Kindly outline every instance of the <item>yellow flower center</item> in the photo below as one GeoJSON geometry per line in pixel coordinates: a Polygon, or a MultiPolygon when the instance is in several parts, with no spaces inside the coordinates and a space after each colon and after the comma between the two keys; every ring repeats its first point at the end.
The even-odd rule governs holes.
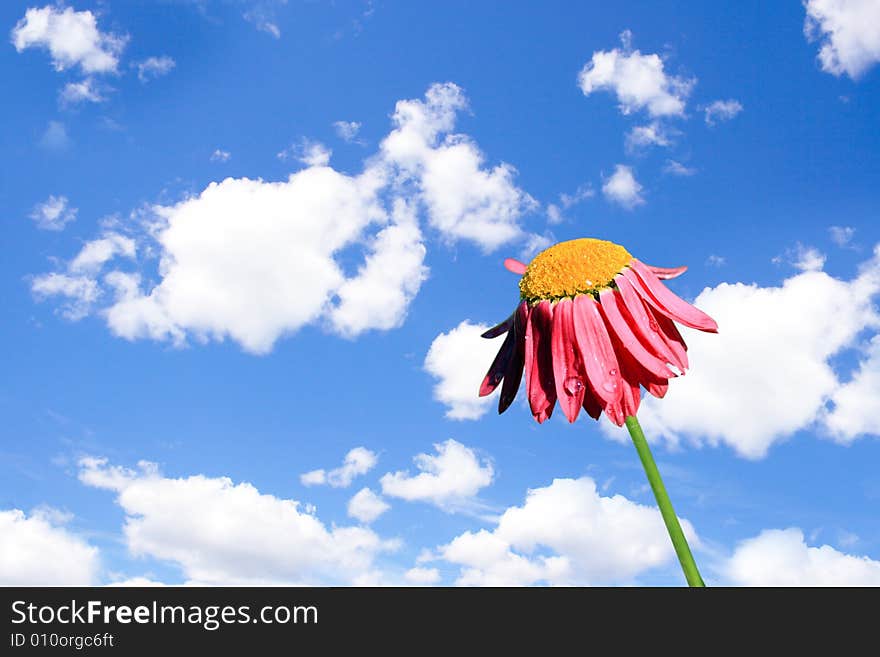
{"type": "Polygon", "coordinates": [[[531,301],[546,299],[555,299],[597,292],[608,287],[614,277],[632,260],[632,256],[621,246],[608,241],[590,238],[584,238],[559,243],[538,254],[529,265],[519,284],[522,298],[531,301]]]}

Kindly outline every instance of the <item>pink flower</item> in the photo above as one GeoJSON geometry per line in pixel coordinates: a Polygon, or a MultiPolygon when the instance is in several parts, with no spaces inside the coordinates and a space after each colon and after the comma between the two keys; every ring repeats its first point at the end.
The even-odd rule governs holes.
{"type": "Polygon", "coordinates": [[[519,286],[522,300],[510,317],[482,335],[490,339],[508,333],[481,386],[480,396],[491,394],[500,384],[499,414],[505,411],[515,399],[523,374],[531,412],[540,424],[551,416],[557,400],[570,423],[575,421],[582,407],[595,420],[603,411],[610,420],[621,427],[627,417],[637,415],[642,387],[657,398],[666,395],[669,380],[688,370],[687,348],[674,322],[702,331],[717,332],[717,324],[710,317],[671,292],[661,281],[681,275],[687,268],[667,269],[645,265],[616,243],[586,238],[559,243],[537,255],[528,266],[511,258],[505,261],[506,268],[522,276],[519,286]]]}

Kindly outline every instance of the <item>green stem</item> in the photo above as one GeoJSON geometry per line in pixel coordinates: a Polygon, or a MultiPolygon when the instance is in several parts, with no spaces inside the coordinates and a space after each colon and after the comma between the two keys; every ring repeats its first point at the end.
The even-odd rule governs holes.
{"type": "Polygon", "coordinates": [[[662,480],[650,450],[639,423],[635,416],[628,416],[626,420],[626,424],[640,458],[663,518],[689,587],[704,587],[705,585],[701,577],[662,480]]]}

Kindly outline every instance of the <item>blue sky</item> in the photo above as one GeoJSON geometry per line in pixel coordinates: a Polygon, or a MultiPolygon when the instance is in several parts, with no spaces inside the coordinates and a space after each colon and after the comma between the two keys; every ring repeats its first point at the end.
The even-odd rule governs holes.
{"type": "Polygon", "coordinates": [[[697,6],[692,3],[444,3],[167,0],[162,2],[3,3],[0,20],[8,35],[0,60],[8,95],[0,111],[3,302],[0,471],[0,581],[7,583],[93,583],[678,584],[681,577],[632,446],[606,419],[534,423],[521,399],[503,417],[473,396],[497,346],[476,336],[514,309],[518,280],[500,265],[507,255],[525,259],[556,241],[589,236],[617,241],[646,263],[690,268],[669,286],[719,320],[719,336],[686,333],[693,368],[660,403],[646,399],[642,419],[678,513],[686,519],[705,580],[723,584],[880,583],[880,476],[879,250],[880,2],[849,0],[697,6]]]}

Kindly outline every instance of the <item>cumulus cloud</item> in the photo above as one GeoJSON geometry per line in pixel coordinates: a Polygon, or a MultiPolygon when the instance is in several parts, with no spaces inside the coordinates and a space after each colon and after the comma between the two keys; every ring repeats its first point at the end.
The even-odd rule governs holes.
{"type": "Polygon", "coordinates": [[[643,55],[639,50],[632,51],[630,47],[631,33],[627,31],[621,35],[623,48],[594,52],[591,59],[580,72],[578,80],[582,91],[586,96],[598,91],[608,91],[616,95],[620,110],[624,115],[645,109],[651,117],[680,116],[684,114],[687,98],[696,80],[669,75],[665,70],[663,60],[656,54],[643,55]]]}
{"type": "Polygon", "coordinates": [[[229,161],[232,157],[230,152],[220,149],[215,149],[211,155],[209,159],[213,162],[217,162],[224,163],[229,161]]]}
{"type": "Polygon", "coordinates": [[[787,279],[778,287],[763,287],[756,284],[725,283],[702,290],[693,303],[719,322],[719,334],[713,335],[682,329],[690,349],[692,368],[687,375],[673,381],[666,397],[659,403],[651,396],[646,397],[639,414],[649,436],[662,437],[676,445],[683,439],[696,444],[725,444],[746,458],[761,459],[772,445],[814,425],[846,440],[877,428],[863,417],[873,405],[861,406],[863,396],[879,397],[872,373],[875,363],[872,349],[850,383],[844,384],[830,361],[841,352],[858,346],[858,338],[867,329],[877,330],[880,320],[871,300],[880,292],[880,246],[872,259],[863,264],[858,275],[850,280],[839,280],[822,271],[804,271],[787,279]],[[826,417],[826,404],[837,401],[839,405],[826,417]]]}
{"type": "Polygon", "coordinates": [[[842,248],[848,247],[850,246],[855,232],[855,228],[847,226],[831,226],[829,229],[829,233],[832,240],[836,245],[842,248]]]}
{"type": "Polygon", "coordinates": [[[869,435],[880,436],[880,335],[874,335],[867,346],[864,356],[851,379],[840,385],[831,395],[831,402],[833,406],[823,418],[824,423],[834,439],[847,445],[859,437],[869,435]]]}
{"type": "Polygon", "coordinates": [[[740,113],[743,109],[741,103],[733,99],[728,100],[719,100],[713,102],[704,108],[704,117],[706,124],[712,126],[719,122],[730,120],[740,113]]]}
{"type": "Polygon", "coordinates": [[[136,69],[139,80],[143,83],[149,82],[149,81],[168,74],[176,65],[175,61],[171,56],[164,55],[162,56],[152,56],[133,64],[136,69]]]}
{"type": "Polygon", "coordinates": [[[617,164],[613,174],[604,181],[602,188],[603,193],[609,201],[630,210],[645,202],[642,193],[643,187],[635,178],[632,168],[621,164],[617,164]]]}
{"type": "Polygon", "coordinates": [[[78,210],[70,205],[67,197],[50,195],[47,200],[34,206],[29,216],[36,223],[37,227],[44,230],[59,231],[63,230],[67,224],[75,220],[78,210]]]}
{"type": "Polygon", "coordinates": [[[61,121],[50,120],[40,140],[39,145],[43,148],[50,151],[62,151],[69,147],[71,142],[67,132],[66,126],[61,121]]]}
{"type": "Polygon", "coordinates": [[[424,369],[437,380],[433,390],[433,398],[446,406],[445,417],[457,420],[476,420],[483,416],[495,402],[498,391],[487,397],[478,397],[479,387],[497,352],[503,336],[492,340],[482,338],[481,334],[491,327],[483,324],[474,324],[465,319],[457,327],[439,335],[433,340],[424,361],[424,369]]]}
{"type": "Polygon", "coordinates": [[[423,99],[398,101],[393,115],[394,129],[381,143],[381,153],[387,161],[400,168],[403,174],[412,179],[427,210],[429,224],[449,241],[468,240],[479,245],[488,253],[507,243],[525,237],[518,221],[523,214],[537,207],[537,202],[514,184],[515,169],[505,162],[490,169],[484,167],[485,157],[474,142],[465,135],[452,133],[457,113],[467,108],[467,100],[457,84],[433,84],[423,99]]]}
{"type": "Polygon", "coordinates": [[[31,281],[31,291],[39,301],[54,297],[61,299],[60,309],[62,316],[72,321],[76,321],[88,315],[102,295],[102,288],[96,276],[105,263],[117,257],[135,258],[137,249],[135,241],[128,237],[112,231],[107,231],[99,238],[85,243],[79,252],[67,265],[65,271],[49,273],[34,277],[31,281]]]}
{"type": "Polygon", "coordinates": [[[64,516],[47,509],[36,510],[29,515],[18,509],[0,510],[0,586],[87,586],[95,584],[100,565],[98,549],[70,532],[63,526],[64,516]]]}
{"type": "Polygon", "coordinates": [[[333,151],[323,144],[306,139],[302,139],[298,144],[294,144],[287,148],[277,153],[277,158],[283,161],[290,159],[294,159],[309,167],[323,167],[328,165],[333,151]]]}
{"type": "Polygon", "coordinates": [[[437,455],[419,454],[413,459],[419,474],[412,475],[409,471],[400,471],[384,474],[380,481],[383,493],[387,496],[412,501],[428,502],[448,511],[468,506],[481,489],[491,484],[494,472],[491,462],[486,458],[481,459],[474,450],[453,439],[433,445],[437,455]]]}
{"type": "Polygon", "coordinates": [[[811,547],[807,545],[802,531],[797,528],[763,530],[758,536],[741,542],[729,560],[722,565],[721,574],[733,584],[745,586],[880,586],[880,562],[866,557],[843,553],[830,546],[811,547]]]}
{"type": "Polygon", "coordinates": [[[361,128],[361,123],[352,121],[337,121],[332,123],[337,135],[346,142],[354,142],[361,128]]]}
{"type": "Polygon", "coordinates": [[[65,85],[59,95],[59,99],[62,105],[68,106],[73,105],[77,105],[84,102],[102,102],[106,100],[99,90],[93,78],[87,78],[79,82],[72,82],[65,85]]]}
{"type": "Polygon", "coordinates": [[[400,326],[406,316],[406,311],[428,274],[428,268],[423,265],[427,252],[413,206],[399,198],[394,204],[392,212],[393,221],[391,225],[381,230],[370,242],[365,261],[359,268],[356,275],[344,281],[336,291],[338,302],[329,313],[328,318],[334,329],[344,337],[354,337],[369,329],[389,330],[400,326]]]}
{"type": "Polygon", "coordinates": [[[663,168],[663,172],[670,175],[681,176],[693,176],[697,171],[695,168],[687,166],[675,160],[667,159],[663,168]]]}
{"type": "Polygon", "coordinates": [[[562,222],[564,218],[563,213],[567,210],[584,201],[595,196],[595,192],[591,184],[581,184],[572,194],[564,193],[560,194],[558,204],[554,203],[548,204],[546,210],[549,224],[558,224],[562,222]]]}
{"type": "Polygon", "coordinates": [[[367,330],[388,330],[400,325],[427,275],[421,218],[446,241],[470,240],[487,252],[513,241],[527,241],[532,237],[519,226],[520,215],[535,205],[533,199],[513,184],[513,170],[506,164],[485,168],[483,155],[469,137],[453,133],[457,113],[467,106],[463,92],[453,84],[432,84],[423,100],[399,101],[393,117],[394,128],[359,174],[342,173],[328,166],[329,151],[318,148],[301,153],[306,166],[278,182],[230,177],[174,204],[150,206],[139,219],[147,224],[137,239],[145,243],[137,271],[110,270],[99,278],[103,298],[111,300],[99,309],[113,333],[127,339],[169,340],[175,344],[231,338],[251,353],[269,353],[276,341],[308,324],[318,324],[349,339],[367,330]],[[364,256],[354,275],[346,275],[341,262],[343,252],[348,262],[354,249],[364,256]]]}
{"type": "MultiPolygon", "coordinates": [[[[593,479],[585,477],[578,479],[555,479],[549,486],[529,490],[523,505],[507,508],[494,530],[467,531],[436,550],[436,558],[460,566],[459,585],[493,586],[517,586],[539,584],[564,585],[595,585],[615,583],[631,583],[639,574],[673,561],[674,553],[660,515],[655,508],[638,504],[620,495],[607,497],[600,495],[593,479]]],[[[682,528],[693,546],[700,545],[689,521],[682,519],[682,528]]]]}
{"type": "Polygon", "coordinates": [[[645,125],[633,127],[626,135],[626,147],[628,151],[633,152],[646,147],[655,146],[665,147],[670,145],[672,141],[667,129],[663,125],[656,121],[645,125]]]}
{"type": "Polygon", "coordinates": [[[771,260],[775,264],[781,264],[786,263],[801,271],[819,271],[823,269],[827,257],[815,247],[808,246],[798,242],[794,247],[786,249],[783,254],[775,257],[771,260]]]}
{"type": "Polygon", "coordinates": [[[386,502],[369,488],[363,488],[350,499],[347,506],[348,515],[366,524],[372,523],[376,519],[390,509],[390,505],[386,502]]]}
{"type": "Polygon", "coordinates": [[[34,278],[31,283],[31,291],[38,300],[44,300],[50,297],[60,297],[62,300],[59,306],[59,312],[66,318],[72,321],[76,321],[85,317],[91,312],[93,305],[100,296],[100,289],[97,281],[88,276],[63,274],[64,273],[49,273],[34,278]]]}
{"type": "Polygon", "coordinates": [[[809,41],[819,41],[821,45],[818,57],[822,70],[838,77],[845,74],[854,80],[858,79],[880,60],[880,5],[874,0],[807,0],[805,4],[806,14],[804,32],[809,41]]]}
{"type": "Polygon", "coordinates": [[[142,461],[135,470],[109,464],[106,459],[86,457],[79,461],[79,479],[88,486],[113,492],[125,515],[123,532],[127,548],[133,556],[146,556],[179,566],[188,581],[209,585],[234,584],[350,584],[372,572],[376,555],[397,547],[396,541],[384,540],[367,528],[339,526],[329,528],[314,515],[301,509],[299,502],[262,493],[249,483],[235,483],[228,478],[197,475],[181,478],[170,478],[162,475],[155,464],[142,461]]]}
{"type": "Polygon", "coordinates": [[[105,263],[118,256],[134,258],[136,254],[136,242],[129,237],[111,231],[106,233],[103,237],[85,243],[80,251],[69,264],[69,272],[74,273],[93,273],[98,271],[105,263]]]}
{"type": "Polygon", "coordinates": [[[439,583],[441,579],[440,571],[435,568],[414,567],[405,572],[404,577],[407,582],[416,585],[431,585],[439,583]]]}
{"type": "Polygon", "coordinates": [[[355,447],[347,453],[341,466],[329,471],[322,469],[312,471],[302,474],[300,480],[306,486],[326,484],[335,487],[344,488],[350,486],[354,479],[369,472],[378,463],[378,456],[370,450],[364,447],[355,447]]]}
{"type": "Polygon", "coordinates": [[[76,11],[72,8],[47,5],[42,8],[29,8],[13,29],[11,35],[12,43],[19,53],[28,48],[42,48],[49,51],[55,70],[61,71],[78,66],[84,74],[117,72],[118,58],[126,42],[126,38],[102,32],[98,29],[97,18],[91,11],[76,11]]]}

